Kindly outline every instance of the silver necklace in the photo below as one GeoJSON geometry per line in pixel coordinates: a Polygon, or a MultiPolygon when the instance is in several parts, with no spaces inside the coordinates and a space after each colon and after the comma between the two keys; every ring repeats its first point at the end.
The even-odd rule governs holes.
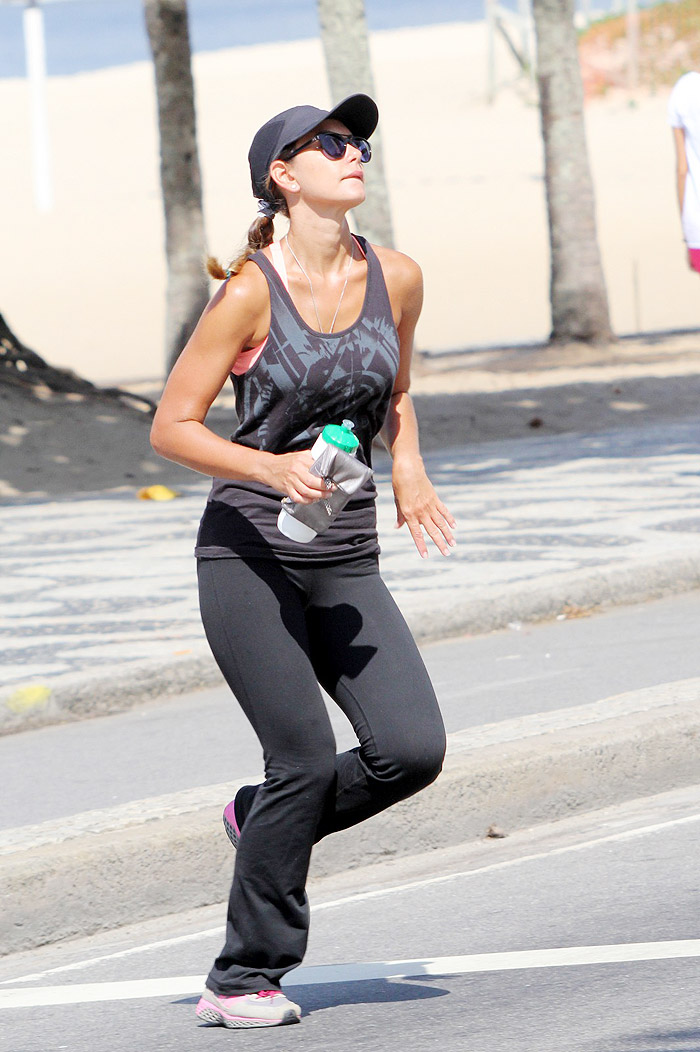
{"type": "MultiPolygon", "coordinates": [[[[311,280],[293,250],[288,240],[287,234],[284,239],[291,254],[301,272],[308,282],[319,331],[324,334],[324,330],[321,323],[311,280]]],[[[344,282],[338,302],[330,327],[327,331],[327,334],[331,334],[333,330],[348,282],[350,269],[354,260],[354,239],[352,239],[350,257],[346,269],[344,282]]]]}

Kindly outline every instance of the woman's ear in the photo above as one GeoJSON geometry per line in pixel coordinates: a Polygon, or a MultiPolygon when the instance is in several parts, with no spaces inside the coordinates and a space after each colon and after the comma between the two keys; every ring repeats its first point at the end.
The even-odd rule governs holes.
{"type": "Polygon", "coordinates": [[[287,163],[280,159],[273,161],[270,167],[270,177],[280,190],[290,192],[295,192],[299,190],[299,184],[289,169],[287,163]]]}

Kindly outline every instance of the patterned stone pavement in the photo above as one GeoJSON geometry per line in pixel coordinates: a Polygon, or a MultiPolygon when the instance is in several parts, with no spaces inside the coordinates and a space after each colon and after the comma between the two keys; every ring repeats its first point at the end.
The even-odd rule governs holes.
{"type": "MultiPolygon", "coordinates": [[[[419,640],[464,631],[481,631],[526,619],[575,615],[578,608],[604,603],[640,600],[700,584],[700,429],[684,422],[592,435],[571,435],[489,443],[430,454],[426,459],[433,482],[458,520],[458,547],[447,560],[435,551],[428,560],[420,560],[406,531],[393,530],[393,506],[386,459],[378,459],[379,519],[383,575],[419,640]]],[[[117,709],[146,698],[218,682],[218,674],[209,655],[198,617],[193,544],[208,485],[195,477],[179,499],[164,503],[137,500],[131,490],[31,503],[11,500],[0,507],[0,644],[0,730],[117,709]]]]}

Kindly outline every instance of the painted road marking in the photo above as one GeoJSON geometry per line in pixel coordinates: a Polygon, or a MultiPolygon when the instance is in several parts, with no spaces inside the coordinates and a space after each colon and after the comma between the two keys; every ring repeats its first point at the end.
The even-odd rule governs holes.
{"type": "Polygon", "coordinates": [[[513,867],[525,863],[537,861],[599,846],[608,843],[626,841],[657,832],[672,827],[700,821],[700,813],[665,822],[624,831],[542,852],[520,856],[472,869],[406,883],[399,885],[362,892],[329,902],[319,904],[311,908],[318,911],[397,893],[449,882],[450,881],[484,874],[513,867]]]}
{"type": "MultiPolygon", "coordinates": [[[[291,987],[384,979],[396,979],[502,971],[639,962],[700,957],[700,939],[675,941],[599,946],[584,946],[396,961],[302,967],[288,976],[285,985],[291,987]]],[[[199,976],[180,977],[33,988],[0,990],[0,1008],[27,1008],[158,997],[181,997],[201,994],[205,979],[199,976]]]]}
{"type": "MultiPolygon", "coordinates": [[[[645,826],[637,827],[538,853],[534,853],[500,861],[471,869],[359,893],[311,906],[312,913],[453,881],[478,876],[528,863],[596,847],[603,844],[630,840],[700,820],[700,813],[645,826]]],[[[0,987],[23,982],[37,982],[51,975],[78,970],[98,964],[202,939],[222,936],[223,925],[213,928],[129,948],[109,954],[86,959],[6,980],[0,981],[0,987]]]]}

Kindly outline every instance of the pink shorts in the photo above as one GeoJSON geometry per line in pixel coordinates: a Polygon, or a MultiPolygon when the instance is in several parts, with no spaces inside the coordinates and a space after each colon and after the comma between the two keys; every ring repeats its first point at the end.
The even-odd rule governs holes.
{"type": "Polygon", "coordinates": [[[689,258],[691,267],[697,272],[700,273],[700,248],[689,248],[689,258]]]}

